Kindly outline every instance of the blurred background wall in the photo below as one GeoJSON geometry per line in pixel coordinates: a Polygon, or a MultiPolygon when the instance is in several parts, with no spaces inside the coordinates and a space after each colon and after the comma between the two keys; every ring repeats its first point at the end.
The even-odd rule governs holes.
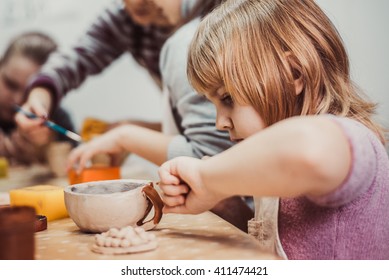
{"type": "Polygon", "coordinates": [[[389,0],[372,0],[368,1],[362,0],[315,0],[326,12],[338,29],[345,43],[351,62],[351,71],[353,79],[372,100],[378,103],[379,120],[389,129],[389,88],[386,83],[389,79],[389,37],[388,32],[389,22],[389,18],[387,14],[389,10],[389,0]]]}
{"type": "MultiPolygon", "coordinates": [[[[389,79],[389,38],[387,30],[389,23],[389,18],[386,13],[389,9],[389,0],[339,0],[335,1],[323,0],[316,1],[323,8],[334,22],[343,38],[350,56],[351,62],[352,75],[355,81],[370,97],[374,101],[378,102],[379,119],[385,126],[389,128],[389,100],[388,87],[386,83],[389,79]]],[[[136,65],[129,55],[125,55],[110,67],[101,75],[89,78],[83,86],[67,96],[63,104],[72,113],[77,129],[85,117],[91,116],[110,121],[126,118],[136,118],[148,120],[158,120],[161,115],[159,106],[160,96],[158,89],[144,71],[136,65]]],[[[11,37],[24,30],[43,30],[55,38],[62,48],[68,48],[81,36],[91,21],[111,0],[0,0],[0,51],[2,52],[11,37]]]]}

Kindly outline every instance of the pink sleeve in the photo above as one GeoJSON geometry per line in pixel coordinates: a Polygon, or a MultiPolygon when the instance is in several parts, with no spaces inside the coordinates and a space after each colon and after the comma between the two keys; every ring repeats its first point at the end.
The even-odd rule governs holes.
{"type": "Polygon", "coordinates": [[[346,204],[358,198],[362,194],[366,192],[372,185],[376,177],[377,169],[377,154],[375,145],[376,145],[378,139],[373,132],[359,122],[349,119],[332,116],[328,116],[340,125],[349,141],[352,152],[352,165],[346,180],[333,192],[324,196],[318,197],[309,197],[309,199],[318,204],[323,206],[336,207],[346,204]]]}

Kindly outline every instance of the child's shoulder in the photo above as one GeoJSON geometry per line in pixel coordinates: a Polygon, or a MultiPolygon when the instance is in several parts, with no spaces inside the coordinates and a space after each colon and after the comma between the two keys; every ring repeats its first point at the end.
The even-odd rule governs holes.
{"type": "Polygon", "coordinates": [[[369,128],[361,122],[357,120],[347,117],[338,116],[330,114],[324,115],[324,117],[326,117],[336,122],[342,129],[345,133],[348,138],[355,139],[359,139],[359,141],[363,140],[364,139],[369,142],[373,141],[374,142],[381,143],[377,135],[369,128]]]}
{"type": "Polygon", "coordinates": [[[330,205],[335,206],[344,205],[358,198],[365,193],[371,188],[382,184],[387,185],[387,180],[389,173],[389,159],[384,146],[376,134],[366,126],[360,122],[351,118],[329,115],[323,115],[322,117],[331,119],[340,126],[347,138],[350,144],[350,148],[352,155],[352,162],[349,173],[345,181],[333,192],[322,197],[312,199],[318,204],[323,205],[330,205]]]}

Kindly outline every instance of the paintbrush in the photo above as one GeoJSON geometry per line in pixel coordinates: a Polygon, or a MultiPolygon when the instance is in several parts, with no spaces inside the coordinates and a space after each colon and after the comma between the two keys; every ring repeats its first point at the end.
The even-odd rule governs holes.
{"type": "MultiPolygon", "coordinates": [[[[47,120],[46,119],[43,123],[44,125],[57,132],[64,135],[73,140],[80,143],[82,142],[82,140],[81,136],[73,132],[68,130],[61,126],[51,121],[47,120]]],[[[27,117],[31,119],[35,119],[40,117],[31,112],[29,112],[23,109],[19,106],[15,105],[15,110],[23,114],[27,117]]]]}

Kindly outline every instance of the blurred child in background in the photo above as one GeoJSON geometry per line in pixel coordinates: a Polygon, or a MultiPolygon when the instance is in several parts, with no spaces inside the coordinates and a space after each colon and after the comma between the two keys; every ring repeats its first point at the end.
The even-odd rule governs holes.
{"type": "MultiPolygon", "coordinates": [[[[29,164],[35,162],[44,162],[46,158],[45,152],[48,144],[52,141],[62,139],[62,137],[41,124],[43,120],[34,120],[39,124],[35,129],[20,130],[15,121],[15,105],[20,105],[26,100],[25,89],[27,84],[32,75],[36,74],[52,52],[56,50],[57,45],[51,38],[44,34],[37,32],[28,32],[15,37],[9,45],[0,59],[0,156],[7,158],[11,164],[29,164]]],[[[74,129],[69,116],[63,109],[59,108],[55,112],[52,119],[68,129],[74,129]]]]}

